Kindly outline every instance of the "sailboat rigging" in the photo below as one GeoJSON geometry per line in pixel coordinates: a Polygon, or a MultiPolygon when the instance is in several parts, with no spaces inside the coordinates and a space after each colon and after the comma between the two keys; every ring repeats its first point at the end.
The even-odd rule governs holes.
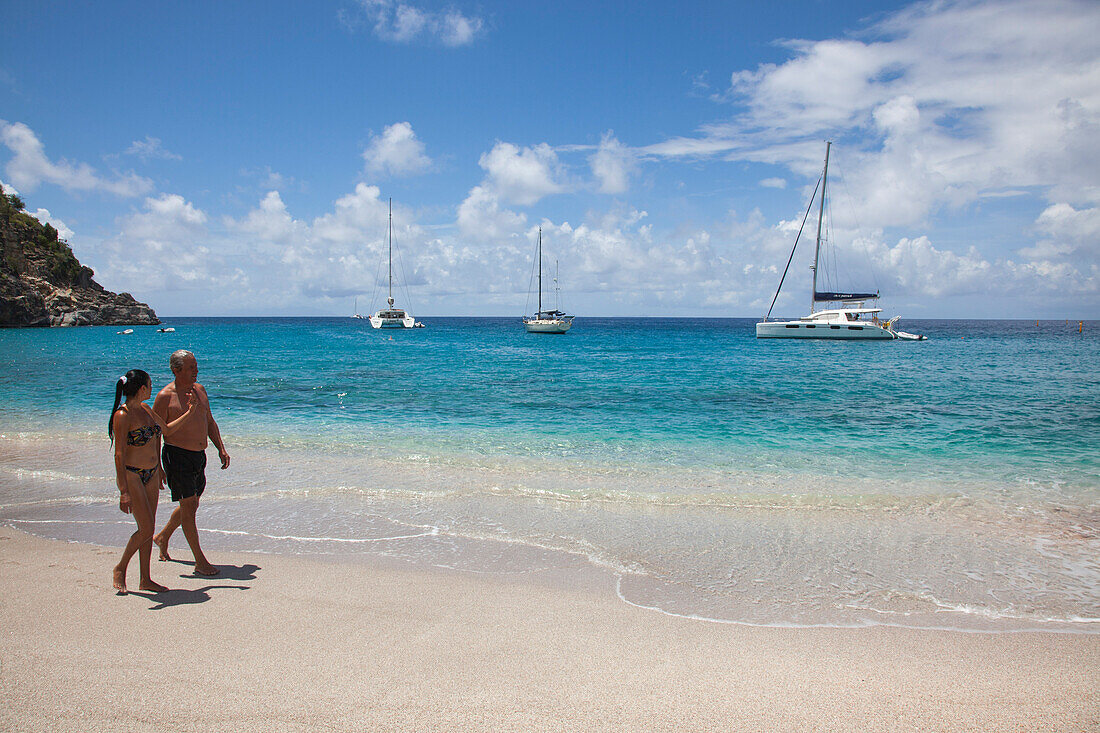
{"type": "Polygon", "coordinates": [[[895,328],[898,316],[885,321],[879,318],[882,308],[864,308],[864,301],[879,299],[879,292],[859,292],[818,291],[818,279],[823,223],[825,216],[825,200],[828,181],[828,168],[831,142],[827,142],[823,172],[808,206],[775,295],[764,320],[756,324],[756,338],[784,338],[870,340],[925,340],[924,336],[900,331],[895,328]],[[812,280],[810,314],[794,321],[768,321],[777,299],[818,191],[820,194],[812,280]],[[851,303],[854,307],[845,306],[815,311],[816,304],[831,302],[844,304],[851,303]]]}
{"type": "MultiPolygon", "coordinates": [[[[538,302],[537,309],[534,315],[523,319],[525,330],[530,333],[540,333],[563,334],[567,332],[571,326],[574,316],[567,314],[560,310],[557,304],[550,310],[543,310],[542,303],[542,245],[541,228],[539,226],[536,258],[538,265],[538,302]]],[[[557,290],[557,277],[555,272],[554,282],[557,290]]]]}
{"type": "Polygon", "coordinates": [[[423,327],[422,323],[418,322],[402,308],[395,306],[395,299],[393,295],[393,234],[392,211],[392,198],[389,202],[388,233],[388,288],[387,307],[381,309],[372,315],[369,320],[372,327],[376,329],[385,328],[412,328],[423,327]]]}

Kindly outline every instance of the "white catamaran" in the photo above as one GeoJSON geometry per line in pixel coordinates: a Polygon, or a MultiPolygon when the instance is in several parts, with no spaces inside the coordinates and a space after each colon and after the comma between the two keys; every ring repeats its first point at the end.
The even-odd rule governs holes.
{"type": "MultiPolygon", "coordinates": [[[[574,316],[566,314],[556,307],[551,310],[542,310],[542,259],[541,226],[538,235],[537,253],[538,267],[538,308],[533,316],[522,318],[527,333],[565,334],[571,326],[574,316]]],[[[555,288],[557,280],[555,275],[555,288]]]]}
{"type": "MultiPolygon", "coordinates": [[[[896,330],[897,316],[886,321],[879,318],[882,308],[864,308],[864,301],[877,299],[880,293],[836,292],[822,292],[817,290],[819,256],[821,247],[828,165],[831,142],[827,142],[824,168],[820,184],[820,197],[813,271],[810,314],[795,321],[769,321],[772,309],[781,289],[802,232],[801,227],[769,311],[763,321],[756,324],[756,337],[762,338],[844,339],[849,340],[923,340],[927,337],[896,330]],[[829,302],[853,305],[815,311],[816,304],[829,302]]],[[[812,197],[802,224],[803,229],[814,199],[812,197]]]]}
{"type": "Polygon", "coordinates": [[[387,308],[381,309],[369,317],[370,325],[375,329],[386,328],[408,328],[423,327],[417,321],[402,308],[395,307],[395,300],[393,294],[393,279],[392,262],[393,250],[392,199],[389,201],[389,219],[388,230],[389,264],[387,308]]]}

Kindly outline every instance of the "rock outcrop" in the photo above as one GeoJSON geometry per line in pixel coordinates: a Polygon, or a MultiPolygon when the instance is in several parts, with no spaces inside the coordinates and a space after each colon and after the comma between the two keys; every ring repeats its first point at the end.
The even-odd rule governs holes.
{"type": "Polygon", "coordinates": [[[160,323],[153,309],[126,293],[116,294],[106,290],[93,280],[94,271],[78,262],[67,243],[58,239],[57,232],[50,224],[43,224],[23,211],[23,202],[16,196],[7,194],[0,188],[0,314],[0,326],[156,325],[160,323]]]}

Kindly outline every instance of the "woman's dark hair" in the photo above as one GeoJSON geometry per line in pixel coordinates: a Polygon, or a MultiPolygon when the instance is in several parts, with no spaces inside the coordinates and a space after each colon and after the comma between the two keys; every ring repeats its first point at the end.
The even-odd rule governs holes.
{"type": "Polygon", "coordinates": [[[115,414],[121,403],[123,396],[127,398],[135,396],[142,387],[151,385],[151,380],[148,373],[139,369],[134,369],[127,372],[124,376],[119,378],[116,383],[116,392],[113,406],[111,410],[108,426],[108,434],[113,442],[113,421],[115,414]]]}

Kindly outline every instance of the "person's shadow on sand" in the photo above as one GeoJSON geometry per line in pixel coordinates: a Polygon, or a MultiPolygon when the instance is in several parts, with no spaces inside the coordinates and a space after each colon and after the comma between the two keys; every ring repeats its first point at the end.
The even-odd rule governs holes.
{"type": "Polygon", "coordinates": [[[176,606],[201,603],[205,602],[211,599],[209,591],[217,589],[226,589],[249,590],[249,586],[223,585],[211,585],[198,589],[171,589],[162,593],[144,592],[131,592],[132,595],[137,595],[155,602],[149,609],[154,611],[176,606]]]}
{"type": "MultiPolygon", "coordinates": [[[[199,589],[170,589],[160,593],[145,591],[130,591],[130,593],[156,602],[149,610],[162,610],[169,607],[192,604],[202,603],[211,599],[209,591],[219,589],[250,590],[250,585],[209,585],[199,589]]],[[[240,566],[226,565],[215,565],[219,573],[210,579],[240,581],[256,580],[256,572],[262,569],[258,565],[249,563],[240,566]]],[[[207,577],[196,573],[180,575],[181,578],[194,578],[207,577]]],[[[169,560],[184,565],[194,566],[194,561],[169,560]]]]}
{"type": "Polygon", "coordinates": [[[192,566],[192,573],[179,576],[182,578],[188,578],[207,577],[240,581],[255,580],[257,571],[262,568],[254,564],[245,564],[241,566],[223,565],[213,565],[219,572],[213,576],[205,576],[194,571],[195,562],[172,559],[167,561],[169,562],[192,566]]]}

